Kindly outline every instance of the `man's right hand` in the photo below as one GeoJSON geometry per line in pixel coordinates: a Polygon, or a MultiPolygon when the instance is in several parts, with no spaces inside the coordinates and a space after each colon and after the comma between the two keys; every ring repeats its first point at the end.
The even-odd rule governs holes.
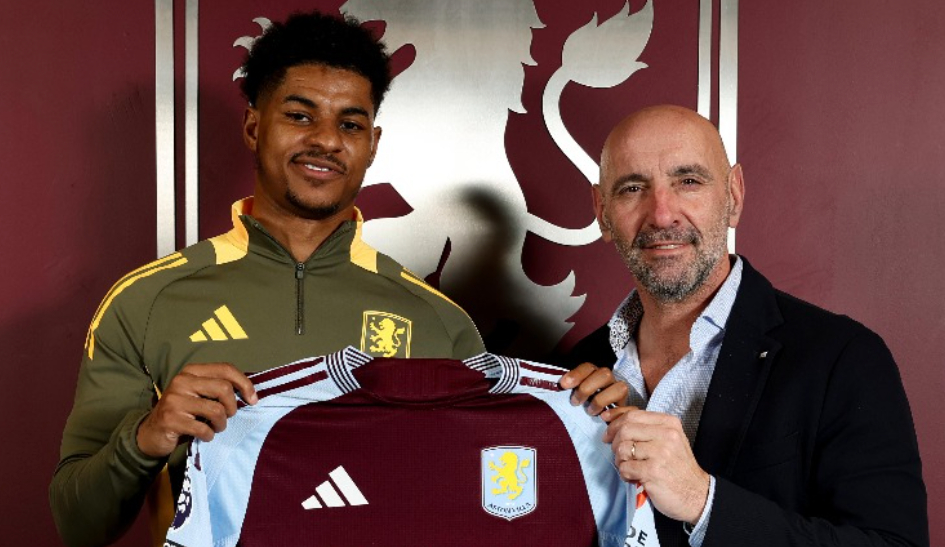
{"type": "Polygon", "coordinates": [[[188,364],[173,378],[156,405],[138,427],[137,444],[141,451],[150,457],[161,458],[168,456],[180,443],[182,437],[191,437],[210,442],[216,433],[225,430],[227,419],[237,411],[236,392],[240,393],[246,403],[255,404],[258,400],[253,384],[245,375],[231,364],[223,363],[206,363],[202,364],[188,364]]]}
{"type": "Polygon", "coordinates": [[[626,384],[616,379],[609,368],[598,367],[590,363],[585,362],[563,376],[560,381],[561,386],[566,389],[573,389],[570,402],[574,405],[587,404],[586,410],[588,414],[596,416],[608,408],[615,406],[626,406],[629,389],[626,384]]]}

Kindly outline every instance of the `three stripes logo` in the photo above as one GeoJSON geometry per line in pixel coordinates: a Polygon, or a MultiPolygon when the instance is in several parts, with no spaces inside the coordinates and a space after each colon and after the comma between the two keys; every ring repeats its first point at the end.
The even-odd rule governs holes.
{"type": "Polygon", "coordinates": [[[306,510],[322,509],[323,507],[334,508],[340,507],[368,505],[368,502],[342,465],[329,473],[330,480],[325,481],[315,489],[317,495],[312,495],[301,503],[302,507],[306,510]]]}
{"type": "Polygon", "coordinates": [[[226,305],[223,305],[215,311],[213,316],[201,324],[201,328],[191,334],[190,339],[193,342],[220,341],[244,339],[249,337],[226,305]]]}

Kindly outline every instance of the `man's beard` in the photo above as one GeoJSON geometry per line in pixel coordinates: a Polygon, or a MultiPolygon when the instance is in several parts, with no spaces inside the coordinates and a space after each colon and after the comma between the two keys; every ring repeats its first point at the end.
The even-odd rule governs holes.
{"type": "MultiPolygon", "coordinates": [[[[296,212],[303,218],[318,221],[327,219],[338,213],[342,207],[340,201],[324,204],[317,204],[307,203],[295,192],[291,189],[287,177],[283,176],[280,183],[285,187],[285,200],[294,207],[296,212]]],[[[347,173],[347,166],[333,155],[308,150],[293,155],[291,159],[293,162],[306,157],[324,159],[337,165],[342,173],[347,173]]],[[[256,172],[261,176],[267,176],[259,151],[254,155],[256,172]]],[[[355,195],[360,192],[360,187],[355,195]]]]}
{"type": "Polygon", "coordinates": [[[311,220],[323,220],[329,218],[338,213],[341,207],[340,202],[336,202],[325,204],[310,204],[305,202],[294,192],[290,189],[286,189],[285,198],[304,218],[311,220]]]}
{"type": "Polygon", "coordinates": [[[658,301],[665,303],[677,303],[685,300],[697,292],[704,284],[720,260],[727,255],[727,235],[730,206],[727,206],[717,220],[704,237],[693,227],[666,229],[654,229],[639,232],[632,242],[622,237],[618,231],[611,229],[609,219],[605,224],[613,235],[614,241],[622,259],[636,280],[639,286],[658,301]],[[644,248],[651,245],[671,241],[691,244],[696,255],[688,265],[680,263],[683,259],[677,257],[658,259],[655,265],[648,264],[643,257],[644,248]]]}

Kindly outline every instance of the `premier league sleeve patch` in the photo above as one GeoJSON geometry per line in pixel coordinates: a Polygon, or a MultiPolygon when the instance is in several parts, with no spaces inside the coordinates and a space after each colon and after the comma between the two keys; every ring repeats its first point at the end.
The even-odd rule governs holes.
{"type": "Polygon", "coordinates": [[[537,507],[537,454],[534,448],[515,446],[499,446],[481,450],[482,506],[487,513],[510,521],[530,513],[537,507]]]}
{"type": "Polygon", "coordinates": [[[193,501],[193,496],[191,474],[194,472],[201,472],[200,463],[199,452],[194,453],[194,446],[192,443],[188,448],[188,457],[192,464],[185,472],[180,493],[176,503],[176,509],[174,518],[170,526],[170,530],[179,530],[190,519],[193,501]]]}

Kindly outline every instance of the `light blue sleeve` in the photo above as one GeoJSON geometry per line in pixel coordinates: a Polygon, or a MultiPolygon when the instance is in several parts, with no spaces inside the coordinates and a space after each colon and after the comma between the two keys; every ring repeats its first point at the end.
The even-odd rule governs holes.
{"type": "Polygon", "coordinates": [[[324,373],[321,380],[303,382],[297,387],[262,398],[256,405],[243,407],[228,420],[226,430],[217,434],[211,442],[193,441],[189,452],[183,487],[177,505],[177,512],[165,540],[166,547],[234,547],[239,540],[247,508],[259,454],[270,431],[277,422],[294,409],[310,402],[327,401],[342,395],[345,391],[339,386],[338,375],[349,373],[339,353],[299,371],[282,375],[271,381],[256,384],[257,392],[262,394],[267,389],[293,384],[298,380],[324,373]],[[338,360],[337,370],[329,369],[334,360],[338,360]]]}
{"type": "Polygon", "coordinates": [[[600,547],[622,547],[628,534],[633,504],[629,503],[629,492],[628,485],[622,481],[613,462],[613,455],[609,447],[602,440],[607,425],[598,418],[587,415],[582,407],[570,405],[569,392],[564,391],[555,393],[539,392],[531,394],[542,400],[552,408],[558,416],[568,432],[581,465],[587,492],[598,529],[600,547]]]}
{"type": "Polygon", "coordinates": [[[194,463],[200,460],[200,451],[199,441],[194,441],[188,451],[188,457],[187,466],[180,494],[177,500],[175,516],[168,531],[164,547],[193,547],[212,544],[212,533],[209,516],[209,500],[206,475],[201,468],[194,463]]]}

